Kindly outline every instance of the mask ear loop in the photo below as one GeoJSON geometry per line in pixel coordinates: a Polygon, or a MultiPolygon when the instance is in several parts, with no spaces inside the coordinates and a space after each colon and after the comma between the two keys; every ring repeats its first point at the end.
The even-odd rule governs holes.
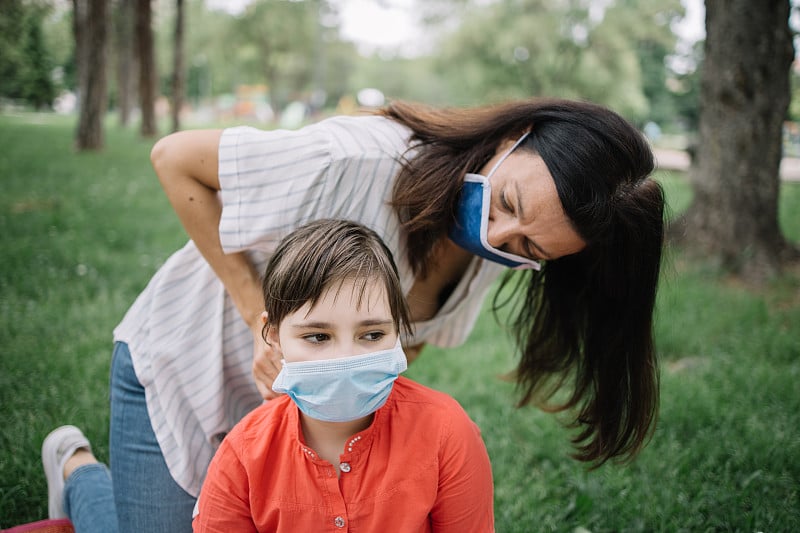
{"type": "Polygon", "coordinates": [[[493,175],[494,173],[505,160],[529,135],[531,131],[527,131],[521,136],[509,150],[504,153],[501,157],[495,164],[487,175],[487,179],[493,175]]]}
{"type": "MultiPolygon", "coordinates": [[[[530,268],[539,271],[541,268],[541,263],[527,258],[523,258],[516,256],[513,254],[507,254],[490,246],[490,247],[495,253],[518,262],[520,258],[527,262],[517,267],[514,267],[514,270],[524,270],[530,268]]],[[[487,183],[489,179],[510,154],[529,136],[530,130],[524,133],[512,146],[508,151],[506,151],[490,170],[486,177],[487,183]]],[[[482,227],[481,230],[482,236],[484,233],[484,228],[482,227]]],[[[487,222],[486,220],[482,220],[482,225],[487,222]]],[[[488,241],[483,245],[488,247],[488,241]]]]}

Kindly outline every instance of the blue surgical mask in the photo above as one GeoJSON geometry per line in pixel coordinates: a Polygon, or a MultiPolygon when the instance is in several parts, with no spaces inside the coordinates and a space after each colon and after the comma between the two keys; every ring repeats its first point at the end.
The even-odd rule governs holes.
{"type": "Polygon", "coordinates": [[[488,241],[488,226],[491,201],[491,185],[489,179],[501,164],[519,145],[528,135],[527,131],[498,161],[486,176],[478,174],[466,174],[464,180],[456,212],[456,222],[448,234],[449,238],[459,246],[473,254],[508,267],[520,270],[531,269],[540,270],[541,266],[538,261],[500,250],[490,245],[488,241]]]}
{"type": "Polygon", "coordinates": [[[318,420],[333,422],[343,422],[355,420],[371,414],[384,405],[399,374],[407,369],[407,360],[399,342],[391,349],[355,356],[323,360],[292,362],[283,361],[283,366],[272,386],[275,392],[288,394],[304,414],[318,420]]]}

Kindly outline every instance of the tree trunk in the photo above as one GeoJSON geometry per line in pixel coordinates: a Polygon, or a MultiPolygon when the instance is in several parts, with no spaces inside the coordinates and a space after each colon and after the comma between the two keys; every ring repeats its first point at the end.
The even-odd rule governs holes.
{"type": "Polygon", "coordinates": [[[716,264],[748,281],[759,282],[779,272],[782,261],[795,252],[781,234],[778,222],[779,167],[782,155],[782,128],[790,98],[789,74],[793,58],[792,35],[789,26],[789,0],[706,0],[706,27],[705,56],[701,74],[699,142],[690,175],[694,196],[692,204],[677,225],[680,240],[686,243],[689,250],[705,254],[716,264]]]}
{"type": "Polygon", "coordinates": [[[154,41],[152,27],[152,11],[151,0],[136,0],[135,32],[136,36],[136,46],[139,68],[139,96],[141,115],[141,136],[150,137],[157,135],[157,129],[155,113],[156,83],[157,78],[154,54],[154,41]]]}
{"type": "Polygon", "coordinates": [[[176,7],[173,48],[174,46],[173,70],[171,83],[172,99],[171,111],[172,119],[172,131],[178,131],[180,128],[180,115],[184,100],[185,92],[184,44],[184,0],[176,0],[176,7]]]}
{"type": "Polygon", "coordinates": [[[138,80],[138,71],[136,57],[134,50],[134,34],[133,30],[134,12],[133,0],[118,0],[115,21],[116,34],[117,78],[117,99],[119,122],[123,127],[128,125],[131,111],[137,95],[135,80],[138,80]]]}
{"type": "Polygon", "coordinates": [[[73,35],[75,44],[76,89],[78,110],[80,113],[81,96],[86,84],[87,67],[86,66],[88,48],[86,42],[86,30],[88,11],[88,0],[72,0],[73,13],[72,24],[73,35]]]}
{"type": "Polygon", "coordinates": [[[74,18],[73,28],[75,35],[79,85],[79,121],[76,133],[76,146],[78,150],[96,150],[102,148],[104,142],[103,121],[107,104],[107,76],[106,72],[107,54],[107,8],[108,0],[73,0],[74,18]]]}

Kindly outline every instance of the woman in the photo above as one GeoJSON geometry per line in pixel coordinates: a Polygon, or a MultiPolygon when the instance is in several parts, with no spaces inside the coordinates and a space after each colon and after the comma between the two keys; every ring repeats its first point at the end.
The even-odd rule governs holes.
{"type": "Polygon", "coordinates": [[[170,135],[156,144],[151,155],[155,170],[191,241],[161,268],[115,330],[111,408],[111,465],[119,523],[136,531],[179,531],[190,527],[191,512],[213,451],[235,422],[265,399],[272,398],[271,386],[281,364],[261,338],[260,314],[264,306],[258,275],[279,240],[299,225],[320,218],[351,219],[372,228],[385,241],[396,258],[416,333],[402,338],[410,361],[426,343],[448,347],[464,342],[492,283],[507,265],[527,271],[506,281],[519,282],[519,306],[511,317],[521,355],[516,373],[522,404],[545,400],[570,379],[570,398],[556,409],[576,408],[576,458],[598,464],[615,457],[632,457],[645,442],[652,427],[657,403],[657,375],[652,336],[652,316],[661,255],[664,198],[660,186],[648,177],[653,168],[652,152],[640,133],[618,115],[597,105],[561,100],[532,100],[476,109],[433,109],[397,101],[374,116],[333,118],[294,132],[235,128],[223,131],[191,131],[170,135]]]}

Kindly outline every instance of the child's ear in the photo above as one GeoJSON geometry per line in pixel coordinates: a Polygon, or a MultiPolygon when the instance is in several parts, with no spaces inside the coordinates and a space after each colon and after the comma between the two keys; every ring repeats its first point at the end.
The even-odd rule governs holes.
{"type": "Polygon", "coordinates": [[[263,311],[261,315],[261,319],[263,324],[262,335],[265,341],[271,346],[278,349],[280,348],[280,344],[278,332],[278,328],[269,323],[267,311],[263,311]]]}

